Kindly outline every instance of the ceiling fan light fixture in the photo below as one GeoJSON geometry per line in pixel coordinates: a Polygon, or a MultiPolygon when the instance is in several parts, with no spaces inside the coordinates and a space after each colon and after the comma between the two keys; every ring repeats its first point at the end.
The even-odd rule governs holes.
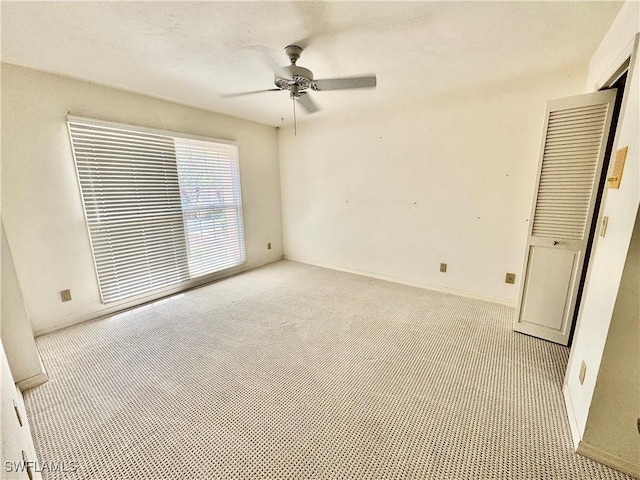
{"type": "Polygon", "coordinates": [[[286,67],[282,67],[274,76],[274,84],[280,88],[287,89],[290,84],[296,84],[299,89],[303,90],[310,87],[311,83],[313,80],[313,73],[309,70],[303,67],[299,67],[295,65],[291,65],[286,67]]]}

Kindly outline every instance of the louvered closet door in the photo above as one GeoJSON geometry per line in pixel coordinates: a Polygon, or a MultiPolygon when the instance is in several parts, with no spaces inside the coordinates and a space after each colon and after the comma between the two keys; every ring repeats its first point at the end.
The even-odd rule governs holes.
{"type": "Polygon", "coordinates": [[[530,220],[530,226],[517,313],[514,323],[514,330],[565,345],[568,341],[584,262],[584,254],[587,246],[613,113],[616,94],[615,90],[606,91],[549,101],[547,107],[536,190],[530,220]]]}

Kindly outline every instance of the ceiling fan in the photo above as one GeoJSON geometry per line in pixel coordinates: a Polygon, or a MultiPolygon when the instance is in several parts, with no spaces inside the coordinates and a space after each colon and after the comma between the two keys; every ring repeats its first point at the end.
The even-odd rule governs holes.
{"type": "Polygon", "coordinates": [[[291,62],[289,66],[277,68],[274,77],[274,82],[277,87],[270,89],[219,95],[226,98],[235,97],[271,91],[289,90],[290,97],[294,102],[294,120],[295,118],[295,104],[296,100],[307,113],[312,114],[320,109],[309,95],[309,91],[321,91],[368,88],[375,88],[377,82],[375,74],[361,76],[324,79],[314,79],[313,72],[306,68],[296,65],[303,49],[296,45],[290,45],[285,48],[285,52],[291,62]]]}

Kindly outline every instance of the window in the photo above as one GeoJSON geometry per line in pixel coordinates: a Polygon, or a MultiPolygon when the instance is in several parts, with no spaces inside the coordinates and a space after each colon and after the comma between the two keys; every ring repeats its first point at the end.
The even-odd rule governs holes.
{"type": "Polygon", "coordinates": [[[101,295],[104,304],[187,282],[245,263],[241,197],[237,148],[232,144],[141,128],[73,117],[69,117],[68,124],[101,295]]]}

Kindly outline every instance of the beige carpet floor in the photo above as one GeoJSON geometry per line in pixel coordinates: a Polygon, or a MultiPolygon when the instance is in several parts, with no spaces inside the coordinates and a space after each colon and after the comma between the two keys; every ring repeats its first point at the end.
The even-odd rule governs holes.
{"type": "Polygon", "coordinates": [[[44,478],[109,479],[623,479],[627,477],[574,453],[560,388],[569,349],[511,331],[513,308],[286,261],[282,261],[190,292],[166,302],[121,315],[80,324],[36,339],[51,381],[26,393],[25,399],[40,461],[77,465],[77,470],[61,474],[44,471],[44,478]]]}

